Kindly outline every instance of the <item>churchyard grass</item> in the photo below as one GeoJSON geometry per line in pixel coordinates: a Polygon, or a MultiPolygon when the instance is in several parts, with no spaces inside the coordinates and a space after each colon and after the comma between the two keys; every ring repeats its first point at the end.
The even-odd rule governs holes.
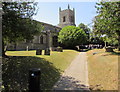
{"type": "Polygon", "coordinates": [[[91,50],[87,52],[88,60],[88,69],[89,81],[90,89],[93,90],[118,90],[118,55],[120,55],[120,51],[119,53],[116,49],[115,52],[111,53],[113,52],[105,52],[105,50],[103,49],[93,49],[95,50],[91,50]],[[93,53],[97,53],[95,54],[93,56],[93,53]]]}
{"type": "Polygon", "coordinates": [[[57,68],[61,70],[62,73],[67,67],[68,67],[71,62],[75,57],[77,54],[78,56],[78,52],[73,50],[65,50],[62,52],[51,51],[51,55],[50,56],[48,55],[44,55],[44,50],[42,51],[42,55],[36,55],[36,51],[34,50],[30,51],[7,51],[7,53],[6,54],[10,56],[33,56],[43,58],[50,62],[57,68]]]}
{"type": "MultiPolygon", "coordinates": [[[[32,51],[7,51],[6,54],[7,56],[8,54],[9,58],[3,58],[3,84],[7,83],[7,85],[6,89],[9,90],[19,90],[23,91],[28,90],[27,86],[28,80],[28,70],[31,68],[41,68],[41,89],[44,90],[50,90],[57,81],[58,80],[60,76],[63,72],[70,64],[74,58],[78,55],[78,52],[73,50],[65,50],[62,52],[58,52],[52,51],[50,56],[48,55],[36,55],[36,51],[34,50],[30,50],[32,51]],[[13,56],[15,57],[12,57],[13,56]]],[[[44,54],[44,53],[45,52],[41,53],[44,54]]]]}

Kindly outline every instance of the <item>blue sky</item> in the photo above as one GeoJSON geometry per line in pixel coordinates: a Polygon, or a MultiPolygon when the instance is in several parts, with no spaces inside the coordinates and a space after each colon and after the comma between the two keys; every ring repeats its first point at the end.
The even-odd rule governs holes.
{"type": "Polygon", "coordinates": [[[47,23],[54,25],[60,24],[59,23],[59,8],[60,6],[62,10],[69,8],[68,7],[68,3],[70,5],[70,9],[76,8],[75,9],[75,22],[77,27],[80,23],[83,23],[87,25],[88,24],[92,22],[92,20],[96,14],[96,7],[95,9],[96,2],[38,2],[38,5],[39,9],[37,15],[32,18],[35,19],[35,20],[47,23]]]}

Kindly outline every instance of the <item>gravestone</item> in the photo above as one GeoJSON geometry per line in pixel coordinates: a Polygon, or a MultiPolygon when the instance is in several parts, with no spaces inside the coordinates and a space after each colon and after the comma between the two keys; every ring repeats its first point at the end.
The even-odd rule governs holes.
{"type": "Polygon", "coordinates": [[[50,50],[51,49],[47,48],[46,47],[44,55],[50,55],[50,50]]]}
{"type": "Polygon", "coordinates": [[[41,49],[37,49],[36,51],[36,55],[42,55],[42,50],[41,49]]]}
{"type": "Polygon", "coordinates": [[[106,49],[106,52],[113,52],[113,49],[115,48],[109,47],[104,48],[106,49]]]}
{"type": "Polygon", "coordinates": [[[59,52],[63,52],[63,51],[62,47],[57,47],[57,51],[59,52]]]}

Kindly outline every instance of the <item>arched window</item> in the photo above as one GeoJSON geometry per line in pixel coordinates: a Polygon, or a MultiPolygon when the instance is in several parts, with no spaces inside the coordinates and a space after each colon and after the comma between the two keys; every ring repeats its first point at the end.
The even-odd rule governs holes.
{"type": "Polygon", "coordinates": [[[53,45],[54,47],[58,46],[58,37],[57,36],[53,36],[53,45]]]}
{"type": "Polygon", "coordinates": [[[66,21],[66,17],[64,16],[63,18],[63,22],[65,22],[66,21]]]}
{"type": "Polygon", "coordinates": [[[40,36],[40,43],[43,44],[43,36],[40,36]]]}

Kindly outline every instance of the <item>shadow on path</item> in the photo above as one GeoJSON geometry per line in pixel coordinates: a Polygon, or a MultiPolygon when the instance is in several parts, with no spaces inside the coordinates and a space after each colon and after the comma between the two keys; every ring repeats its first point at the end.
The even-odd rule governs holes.
{"type": "Polygon", "coordinates": [[[61,91],[66,92],[67,89],[67,91],[69,90],[71,92],[80,92],[85,91],[83,92],[87,91],[87,92],[89,91],[88,82],[87,77],[88,79],[87,73],[87,69],[86,52],[81,52],[83,53],[79,53],[78,57],[77,55],[76,57],[72,62],[68,68],[66,69],[64,73],[58,81],[54,86],[53,88],[54,92],[59,92],[57,91],[61,92],[58,90],[63,90],[61,91]]]}
{"type": "MultiPolygon", "coordinates": [[[[63,90],[70,90],[70,92],[81,92],[79,91],[89,92],[89,90],[88,86],[87,86],[81,83],[83,82],[79,81],[72,77],[68,76],[64,76],[60,78],[60,79],[53,88],[53,90],[54,92],[58,92],[59,91],[60,92],[62,90],[62,92],[63,92],[63,90]]],[[[66,92],[67,91],[65,91],[65,92],[66,92]]]]}

